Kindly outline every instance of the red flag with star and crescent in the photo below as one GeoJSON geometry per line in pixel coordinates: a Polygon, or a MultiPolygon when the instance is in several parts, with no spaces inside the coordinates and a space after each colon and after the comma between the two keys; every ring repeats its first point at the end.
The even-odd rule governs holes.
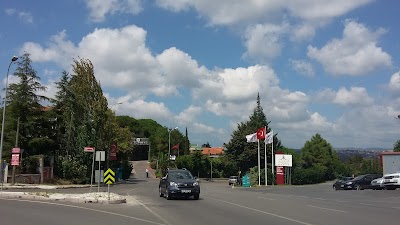
{"type": "Polygon", "coordinates": [[[259,128],[257,131],[257,138],[258,140],[263,139],[265,139],[266,130],[265,127],[261,127],[263,128],[259,128]]]}

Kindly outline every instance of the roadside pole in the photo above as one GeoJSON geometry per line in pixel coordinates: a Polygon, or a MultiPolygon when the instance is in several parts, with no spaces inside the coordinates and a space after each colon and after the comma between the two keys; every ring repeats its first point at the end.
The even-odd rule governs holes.
{"type": "MultiPolygon", "coordinates": [[[[18,117],[17,123],[16,138],[15,144],[15,148],[18,148],[18,141],[19,131],[19,127],[20,117],[18,117]]],[[[16,169],[16,165],[13,165],[12,172],[12,185],[16,184],[15,183],[15,177],[16,169]]],[[[18,154],[20,154],[19,152],[18,154]]]]}
{"type": "Polygon", "coordinates": [[[93,154],[92,159],[92,168],[91,172],[90,187],[90,192],[91,194],[93,183],[93,178],[94,168],[95,152],[95,148],[93,147],[84,147],[84,152],[91,152],[93,154]]]}

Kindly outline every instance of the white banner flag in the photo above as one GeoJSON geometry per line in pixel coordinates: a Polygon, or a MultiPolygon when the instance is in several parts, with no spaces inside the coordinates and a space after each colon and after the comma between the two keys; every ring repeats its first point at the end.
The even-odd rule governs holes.
{"type": "Polygon", "coordinates": [[[273,131],[270,132],[266,134],[266,138],[265,139],[267,144],[269,144],[273,143],[273,131]]]}
{"type": "Polygon", "coordinates": [[[258,133],[254,133],[252,134],[246,135],[247,142],[257,142],[257,138],[256,134],[258,133]]]}

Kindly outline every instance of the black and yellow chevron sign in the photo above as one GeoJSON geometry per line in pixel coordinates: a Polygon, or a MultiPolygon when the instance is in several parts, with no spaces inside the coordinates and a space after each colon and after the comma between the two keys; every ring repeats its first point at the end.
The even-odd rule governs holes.
{"type": "Polygon", "coordinates": [[[108,184],[112,184],[115,183],[115,172],[109,168],[109,170],[108,168],[104,174],[104,183],[108,184]]]}

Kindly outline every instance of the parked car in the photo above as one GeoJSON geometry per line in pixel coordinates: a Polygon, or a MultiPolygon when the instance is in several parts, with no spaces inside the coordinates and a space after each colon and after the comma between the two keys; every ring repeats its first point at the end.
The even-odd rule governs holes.
{"type": "Polygon", "coordinates": [[[366,175],[362,175],[358,176],[351,180],[346,181],[343,186],[342,188],[345,189],[357,190],[370,189],[372,180],[382,177],[382,175],[376,174],[364,174],[366,175]]]}
{"type": "Polygon", "coordinates": [[[400,188],[400,171],[399,173],[387,174],[383,177],[384,181],[383,184],[384,182],[385,189],[390,190],[395,190],[396,188],[400,188]]]}
{"type": "Polygon", "coordinates": [[[340,177],[333,185],[333,189],[336,190],[338,190],[343,189],[346,182],[347,181],[353,179],[353,177],[340,177]]]}
{"type": "Polygon", "coordinates": [[[176,169],[172,170],[167,170],[166,175],[160,179],[159,188],[159,197],[165,197],[168,201],[174,197],[189,197],[193,196],[194,200],[198,200],[200,195],[200,186],[198,181],[196,176],[195,178],[188,170],[184,169],[176,169]]]}
{"type": "Polygon", "coordinates": [[[371,181],[371,189],[376,190],[381,190],[385,189],[384,182],[384,178],[382,177],[380,178],[378,178],[371,181]]]}
{"type": "Polygon", "coordinates": [[[229,179],[229,185],[235,185],[239,184],[239,177],[237,176],[230,176],[229,179]]]}

